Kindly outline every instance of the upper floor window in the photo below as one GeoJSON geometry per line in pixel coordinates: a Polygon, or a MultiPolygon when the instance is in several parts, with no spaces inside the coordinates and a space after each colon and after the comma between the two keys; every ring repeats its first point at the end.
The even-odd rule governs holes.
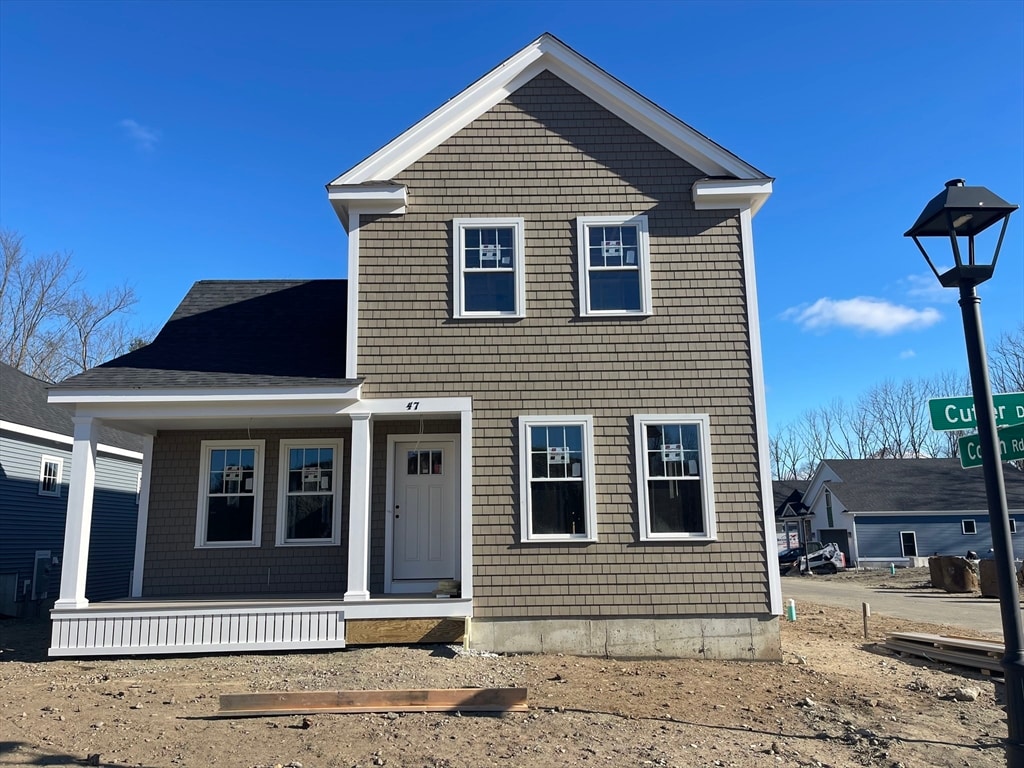
{"type": "Polygon", "coordinates": [[[596,506],[593,455],[593,422],[591,416],[525,416],[520,418],[520,437],[522,533],[523,541],[568,540],[596,541],[596,506]]]}
{"type": "Polygon", "coordinates": [[[196,537],[196,547],[259,546],[261,529],[262,485],[264,440],[241,440],[237,441],[202,441],[202,450],[196,537]]]}
{"type": "Polygon", "coordinates": [[[708,416],[701,414],[680,415],[635,415],[634,420],[641,538],[646,540],[673,539],[714,539],[716,528],[708,416]]]}
{"type": "Polygon", "coordinates": [[[280,446],[279,497],[277,527],[277,545],[323,545],[340,543],[341,492],[339,487],[342,441],[281,440],[280,446]]]}
{"type": "Polygon", "coordinates": [[[577,221],[578,255],[581,316],[621,315],[626,314],[646,315],[652,312],[648,227],[646,215],[623,216],[578,217],[577,221]]]}
{"type": "Polygon", "coordinates": [[[62,459],[44,455],[41,457],[40,465],[38,491],[38,495],[45,496],[54,496],[59,497],[61,493],[62,473],[63,463],[62,459]]]}
{"type": "Polygon", "coordinates": [[[523,317],[525,313],[524,224],[522,218],[478,218],[453,220],[454,261],[453,278],[454,317],[459,318],[482,317],[523,317]]]}

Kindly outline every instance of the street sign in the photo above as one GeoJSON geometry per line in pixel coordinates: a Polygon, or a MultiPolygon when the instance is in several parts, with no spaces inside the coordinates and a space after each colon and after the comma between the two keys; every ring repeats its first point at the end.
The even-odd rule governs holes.
{"type": "MultiPolygon", "coordinates": [[[[1000,444],[1000,458],[1002,462],[1024,459],[1024,424],[1014,425],[997,430],[997,434],[1000,444]]],[[[959,447],[961,464],[963,468],[977,467],[982,465],[982,453],[979,437],[976,433],[959,439],[958,443],[959,447]]]]}
{"type": "MultiPolygon", "coordinates": [[[[977,425],[973,397],[969,396],[936,398],[927,401],[933,429],[940,431],[949,431],[975,429],[977,425]]],[[[1024,391],[1015,393],[993,394],[993,400],[997,427],[1024,423],[1024,391]]]]}

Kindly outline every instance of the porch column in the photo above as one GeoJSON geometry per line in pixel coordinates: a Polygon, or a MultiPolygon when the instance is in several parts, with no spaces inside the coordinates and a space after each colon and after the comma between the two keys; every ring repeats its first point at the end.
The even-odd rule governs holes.
{"type": "Polygon", "coordinates": [[[370,518],[370,488],[372,435],[370,413],[352,413],[352,438],[350,488],[347,591],[344,596],[345,601],[369,600],[368,573],[370,518]]]}
{"type": "Polygon", "coordinates": [[[148,528],[148,511],[151,480],[154,439],[153,435],[143,435],[143,462],[140,483],[138,509],[136,544],[131,584],[131,596],[137,598],[142,596],[146,539],[148,528]]]}
{"type": "Polygon", "coordinates": [[[96,467],[97,438],[100,422],[96,418],[73,416],[74,428],[71,467],[65,528],[63,558],[59,598],[55,604],[55,609],[77,609],[87,607],[89,603],[85,596],[86,581],[96,467]]]}

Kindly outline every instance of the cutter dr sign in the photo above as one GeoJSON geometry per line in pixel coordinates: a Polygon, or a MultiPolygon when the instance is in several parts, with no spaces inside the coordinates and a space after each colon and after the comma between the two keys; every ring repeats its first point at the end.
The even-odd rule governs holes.
{"type": "MultiPolygon", "coordinates": [[[[1024,459],[1024,392],[993,394],[993,404],[1000,445],[1000,457],[1002,461],[1024,459]]],[[[951,431],[973,429],[977,427],[976,415],[973,398],[969,396],[930,399],[928,403],[932,427],[939,431],[951,431]]],[[[982,466],[983,462],[979,435],[973,434],[958,439],[961,466],[965,468],[982,466]]]]}

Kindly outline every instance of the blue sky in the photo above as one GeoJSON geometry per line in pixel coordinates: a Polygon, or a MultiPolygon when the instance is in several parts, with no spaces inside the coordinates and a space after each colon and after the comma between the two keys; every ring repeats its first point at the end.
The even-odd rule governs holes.
{"type": "MultiPolygon", "coordinates": [[[[607,71],[777,180],[773,196],[754,220],[754,230],[770,424],[774,427],[839,396],[850,400],[877,382],[967,368],[956,291],[941,289],[904,231],[949,178],[963,177],[1019,205],[1024,199],[1024,2],[723,2],[621,3],[42,2],[0,1],[0,226],[20,232],[30,252],[72,251],[95,291],[128,280],[139,294],[138,321],[155,328],[164,322],[195,279],[343,277],[346,237],[327,201],[323,186],[547,30],[607,71]]],[[[989,342],[1024,323],[1024,212],[1013,217],[995,278],[978,289],[989,342]]]]}

